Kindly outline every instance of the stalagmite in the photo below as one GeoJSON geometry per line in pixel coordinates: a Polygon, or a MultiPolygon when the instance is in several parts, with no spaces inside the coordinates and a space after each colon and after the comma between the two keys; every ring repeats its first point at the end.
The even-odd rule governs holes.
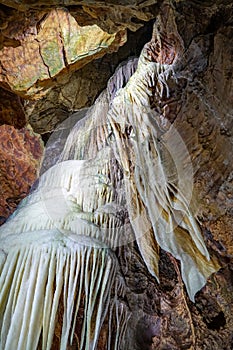
{"type": "Polygon", "coordinates": [[[168,78],[175,75],[175,59],[168,63],[156,61],[157,55],[154,51],[155,33],[151,41],[145,46],[139,59],[133,59],[119,68],[109,82],[107,88],[92,107],[77,113],[77,122],[69,133],[66,143],[50,168],[46,170],[46,159],[43,173],[33,191],[20,205],[15,213],[0,229],[0,348],[5,350],[50,349],[54,340],[58,319],[62,314],[59,349],[65,349],[75,341],[78,349],[93,350],[97,348],[99,334],[104,321],[109,320],[108,350],[119,349],[130,313],[125,304],[118,297],[124,295],[125,287],[114,251],[118,247],[136,239],[141,254],[150,273],[159,280],[158,264],[159,258],[159,247],[170,253],[181,262],[182,277],[190,298],[194,301],[195,293],[203,287],[209,275],[220,268],[216,262],[210,258],[198,225],[189,208],[189,199],[185,191],[186,181],[181,163],[187,152],[178,133],[173,130],[162,130],[159,120],[160,116],[152,109],[151,100],[153,94],[159,99],[164,93],[169,96],[168,78]],[[117,324],[115,340],[111,333],[112,323],[117,324]],[[174,145],[177,145],[177,154],[172,154],[174,145]],[[75,333],[78,325],[79,334],[75,333]]]}

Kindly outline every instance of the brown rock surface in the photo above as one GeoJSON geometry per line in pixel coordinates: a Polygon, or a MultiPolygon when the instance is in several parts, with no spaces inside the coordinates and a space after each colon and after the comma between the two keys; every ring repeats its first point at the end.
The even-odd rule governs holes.
{"type": "Polygon", "coordinates": [[[20,12],[22,17],[23,17],[25,13],[32,14],[41,9],[47,11],[53,8],[65,6],[77,20],[80,25],[86,25],[95,23],[105,30],[112,33],[127,28],[134,31],[144,24],[142,23],[155,17],[155,14],[160,4],[160,1],[154,0],[126,0],[118,1],[114,0],[102,1],[86,1],[80,0],[62,1],[58,0],[33,2],[27,1],[1,0],[1,4],[3,4],[2,17],[2,28],[5,29],[10,21],[10,19],[17,17],[17,12],[20,12]],[[11,17],[7,16],[9,13],[11,17]]]}
{"type": "Polygon", "coordinates": [[[98,96],[105,88],[108,80],[114,72],[119,63],[126,60],[130,56],[138,56],[145,42],[150,40],[152,29],[152,23],[151,21],[134,33],[129,32],[127,36],[127,43],[118,49],[118,51],[111,54],[107,54],[103,57],[93,61],[86,65],[82,68],[73,73],[57,79],[58,85],[50,90],[45,96],[38,100],[34,101],[27,101],[24,103],[25,111],[31,125],[35,131],[41,134],[46,134],[51,133],[58,124],[65,119],[72,113],[82,108],[91,106],[95,101],[98,96]]]}
{"type": "Polygon", "coordinates": [[[21,128],[25,126],[27,119],[26,121],[26,116],[25,111],[23,106],[23,102],[20,97],[4,89],[0,88],[0,125],[5,124],[12,125],[16,127],[17,128],[21,128]]]}
{"type": "Polygon", "coordinates": [[[7,86],[8,89],[24,97],[38,98],[39,94],[45,94],[48,89],[56,84],[55,76],[67,70],[72,71],[76,70],[94,59],[102,56],[108,51],[114,51],[125,42],[126,38],[124,31],[111,34],[106,33],[96,25],[81,27],[66,9],[59,8],[52,10],[47,14],[42,12],[37,15],[37,22],[35,16],[31,18],[26,27],[19,21],[17,29],[14,22],[8,24],[5,34],[8,37],[13,37],[22,44],[15,47],[11,46],[5,47],[0,51],[0,81],[3,87],[7,86]]]}
{"type": "Polygon", "coordinates": [[[43,147],[40,136],[33,133],[31,128],[28,127],[18,130],[12,126],[6,125],[0,125],[0,157],[1,161],[0,168],[0,190],[1,194],[0,203],[0,223],[3,223],[7,218],[15,209],[19,203],[28,193],[31,186],[38,176],[38,172],[43,153],[43,147]]]}

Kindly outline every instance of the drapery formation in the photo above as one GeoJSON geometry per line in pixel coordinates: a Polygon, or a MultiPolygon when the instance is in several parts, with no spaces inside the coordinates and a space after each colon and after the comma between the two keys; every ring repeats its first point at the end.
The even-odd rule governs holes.
{"type": "Polygon", "coordinates": [[[182,277],[191,300],[194,300],[195,293],[204,286],[209,275],[218,269],[218,265],[216,261],[211,260],[198,225],[189,208],[190,201],[189,194],[189,189],[182,186],[182,181],[192,187],[192,168],[184,171],[185,159],[189,157],[186,148],[176,130],[171,125],[167,132],[162,132],[159,114],[154,112],[150,106],[150,99],[155,88],[154,94],[161,95],[165,92],[169,95],[169,90],[166,81],[170,74],[175,74],[173,65],[163,64],[151,61],[147,53],[148,47],[146,46],[140,57],[137,69],[125,88],[120,90],[115,98],[109,111],[108,116],[114,135],[114,150],[116,156],[123,168],[127,207],[139,248],[149,271],[158,278],[158,272],[159,246],[181,261],[182,277]],[[176,168],[176,174],[172,167],[176,168]]]}
{"type": "Polygon", "coordinates": [[[150,273],[159,280],[158,264],[160,247],[180,260],[183,280],[190,298],[194,300],[195,293],[203,287],[209,275],[220,267],[210,258],[198,225],[189,208],[189,179],[185,178],[192,175],[190,170],[182,170],[183,161],[189,156],[178,134],[171,126],[166,129],[161,128],[160,115],[155,112],[150,99],[169,93],[167,82],[168,76],[175,78],[175,55],[167,62],[156,60],[158,47],[153,36],[152,42],[146,45],[138,61],[134,59],[119,68],[110,80],[107,88],[91,108],[80,112],[75,117],[78,121],[72,129],[63,147],[60,141],[61,150],[52,162],[45,159],[45,166],[50,163],[50,168],[43,173],[36,188],[21,204],[17,211],[0,230],[1,262],[0,296],[1,348],[8,349],[51,349],[60,316],[62,327],[59,333],[60,349],[65,349],[74,342],[79,349],[96,349],[103,322],[107,320],[109,329],[108,349],[118,349],[123,336],[129,313],[124,303],[118,297],[124,295],[125,287],[114,252],[115,248],[136,239],[141,254],[150,273]],[[118,332],[115,339],[111,339],[111,329],[114,318],[118,332]]]}
{"type": "MultiPolygon", "coordinates": [[[[58,236],[57,232],[43,230],[37,233],[40,237],[37,241],[37,245],[28,243],[28,237],[23,237],[28,244],[18,244],[16,248],[11,248],[4,263],[1,274],[1,306],[0,310],[1,320],[1,349],[37,349],[39,343],[42,349],[50,349],[54,340],[54,332],[60,332],[56,329],[62,302],[63,314],[61,318],[62,328],[59,335],[60,339],[60,349],[66,349],[69,343],[81,349],[91,349],[96,347],[101,327],[106,316],[108,317],[111,326],[111,317],[117,317],[120,325],[124,327],[124,306],[117,301],[117,295],[123,295],[121,282],[117,277],[117,264],[116,260],[109,251],[103,248],[90,248],[77,236],[74,241],[58,236]],[[110,294],[113,284],[116,289],[114,299],[110,302],[110,294]],[[79,337],[76,336],[76,321],[81,323],[79,337]],[[110,312],[114,307],[116,315],[110,312]]],[[[115,340],[117,345],[120,338],[115,340]]],[[[108,341],[111,345],[111,337],[108,341]]]]}

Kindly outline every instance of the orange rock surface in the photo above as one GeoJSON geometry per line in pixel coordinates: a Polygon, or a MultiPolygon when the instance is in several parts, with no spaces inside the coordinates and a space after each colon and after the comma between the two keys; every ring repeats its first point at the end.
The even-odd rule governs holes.
{"type": "Polygon", "coordinates": [[[0,191],[1,195],[0,200],[0,223],[3,223],[6,219],[15,209],[18,204],[28,193],[33,182],[35,181],[43,153],[43,146],[39,135],[33,133],[31,129],[26,127],[20,130],[15,129],[13,126],[3,125],[0,128],[0,191]]]}

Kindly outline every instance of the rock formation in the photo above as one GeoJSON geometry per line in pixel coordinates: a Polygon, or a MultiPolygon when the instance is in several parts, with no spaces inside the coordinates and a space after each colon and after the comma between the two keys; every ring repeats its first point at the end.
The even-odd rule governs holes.
{"type": "MultiPolygon", "coordinates": [[[[168,204],[158,190],[157,196],[166,223],[171,213],[175,222],[181,223],[178,217],[182,211],[183,224],[180,246],[186,248],[189,241],[187,233],[194,229],[187,255],[200,257],[198,251],[207,256],[202,268],[209,266],[208,253],[211,257],[211,271],[218,271],[209,277],[204,287],[196,294],[191,290],[196,274],[189,274],[195,263],[182,265],[182,259],[169,246],[166,235],[159,238],[155,225],[151,234],[127,241],[114,248],[115,253],[102,253],[105,249],[93,247],[93,254],[101,266],[115,266],[104,275],[103,270],[91,270],[93,263],[88,251],[78,246],[72,256],[67,242],[57,248],[58,254],[63,254],[63,262],[54,269],[63,282],[55,281],[54,275],[47,281],[64,287],[54,298],[48,297],[45,306],[49,311],[43,314],[44,336],[40,337],[40,329],[34,319],[38,305],[30,295],[16,294],[20,283],[13,274],[9,277],[11,267],[26,279],[28,274],[37,278],[31,279],[30,292],[40,283],[44,292],[38,295],[48,295],[49,289],[45,282],[49,269],[58,259],[52,256],[52,245],[47,252],[47,259],[40,275],[43,252],[33,249],[22,251],[20,234],[31,221],[31,230],[39,229],[32,219],[37,220],[37,211],[33,212],[33,193],[19,208],[15,215],[1,230],[9,230],[2,242],[5,251],[2,255],[2,264],[6,260],[5,270],[9,279],[2,291],[1,315],[6,315],[2,324],[1,343],[11,350],[13,336],[8,331],[15,321],[11,319],[12,306],[20,312],[19,299],[27,301],[21,329],[14,339],[19,341],[18,349],[34,348],[38,338],[40,347],[50,346],[57,350],[61,339],[66,344],[67,332],[77,319],[73,346],[77,347],[92,339],[98,349],[178,349],[233,349],[232,247],[232,53],[232,1],[134,1],[120,2],[109,1],[85,2],[40,2],[35,4],[25,1],[1,1],[1,115],[1,187],[3,191],[0,214],[3,222],[29,190],[38,173],[41,162],[42,150],[40,135],[32,133],[30,123],[36,133],[40,133],[45,143],[58,124],[64,121],[48,142],[39,182],[33,186],[32,193],[43,185],[44,171],[56,163],[64,146],[64,141],[78,118],[83,124],[87,114],[92,115],[99,101],[89,110],[83,109],[70,118],[71,113],[92,104],[120,62],[133,55],[137,56],[151,35],[154,19],[157,29],[152,47],[147,47],[148,59],[163,65],[157,73],[158,83],[149,80],[151,95],[146,104],[150,106],[148,122],[155,118],[158,149],[146,144],[146,137],[152,130],[139,121],[142,139],[138,153],[142,155],[148,145],[148,157],[135,158],[135,149],[130,137],[138,142],[139,135],[132,136],[133,128],[123,125],[123,120],[110,118],[110,126],[118,142],[110,167],[115,190],[119,192],[116,182],[117,177],[122,186],[122,174],[118,173],[113,159],[121,162],[130,179],[136,163],[141,184],[137,189],[138,193],[127,203],[128,217],[123,209],[117,220],[126,220],[124,226],[143,231],[145,226],[144,215],[137,221],[133,220],[135,207],[145,205],[147,218],[152,222],[156,219],[154,187],[161,179],[158,163],[153,163],[147,170],[147,163],[161,153],[161,163],[170,181],[183,186],[184,193],[188,198],[188,210],[179,208],[178,192],[170,187],[168,204]],[[109,278],[103,295],[96,298],[104,303],[110,296],[110,309],[99,319],[101,304],[95,304],[92,276],[101,282],[115,274],[115,283],[109,278]],[[93,31],[84,58],[82,48],[76,39],[70,45],[72,36],[81,29],[93,31]],[[78,313],[71,320],[73,293],[79,295],[78,313]],[[95,326],[81,321],[95,309],[95,326]],[[163,136],[175,131],[175,141],[169,145],[163,136]],[[26,272],[30,259],[34,259],[36,272],[26,272]],[[77,286],[76,280],[85,275],[88,286],[77,286]],[[145,183],[152,187],[144,197],[145,183]],[[36,337],[27,333],[29,323],[36,337]],[[64,137],[62,128],[68,125],[68,131],[64,137]],[[48,318],[53,319],[52,328],[48,327],[48,318]],[[9,297],[10,289],[15,295],[14,300],[9,297]],[[15,251],[7,259],[4,253],[15,251]],[[7,238],[12,232],[16,235],[14,239],[7,238]],[[157,182],[149,183],[156,174],[157,182]],[[128,150],[122,145],[130,141],[128,150]],[[63,44],[67,33],[68,46],[63,44]],[[100,335],[96,328],[102,323],[100,335]],[[59,15],[64,16],[64,21],[58,21],[59,15]],[[124,44],[128,29],[128,43],[124,44]],[[6,305],[6,294],[11,301],[6,305]],[[149,174],[149,168],[158,170],[149,174]],[[14,221],[19,219],[16,231],[14,221]],[[56,308],[57,319],[52,318],[56,308]],[[64,296],[57,307],[59,297],[64,296]],[[15,257],[17,248],[21,252],[15,257]],[[82,267],[85,259],[87,268],[82,267]]],[[[123,108],[120,117],[125,113],[122,104],[115,106],[123,88],[127,90],[127,82],[134,73],[139,61],[135,58],[119,67],[116,73],[123,79],[109,79],[108,93],[113,96],[112,108],[123,108]]],[[[106,128],[103,134],[93,132],[81,134],[81,139],[88,136],[85,151],[97,152],[101,144],[98,140],[110,130],[106,128]]],[[[52,212],[48,203],[45,211],[53,222],[60,221],[67,208],[67,201],[63,201],[62,212],[52,212]]],[[[76,148],[76,159],[80,159],[83,150],[76,148]]],[[[67,154],[70,163],[73,158],[72,147],[67,154]]],[[[146,86],[140,92],[140,99],[144,99],[146,86]]],[[[83,177],[82,189],[88,187],[83,177]]],[[[32,236],[34,241],[46,238],[32,236]]],[[[46,200],[50,190],[43,192],[46,200]]],[[[129,184],[126,194],[132,194],[129,184]]],[[[84,214],[79,214],[79,219],[84,220],[84,214]]],[[[80,221],[72,223],[80,227],[80,221]]],[[[204,273],[205,279],[211,274],[204,273]]]]}
{"type": "Polygon", "coordinates": [[[23,128],[19,130],[9,125],[0,125],[0,138],[1,142],[0,144],[1,166],[0,176],[1,182],[0,181],[1,194],[0,205],[1,211],[0,222],[3,223],[7,218],[16,208],[17,204],[26,196],[30,189],[33,182],[38,178],[39,172],[39,168],[41,164],[41,160],[43,153],[43,145],[39,135],[33,133],[32,129],[28,127],[23,128]]]}

